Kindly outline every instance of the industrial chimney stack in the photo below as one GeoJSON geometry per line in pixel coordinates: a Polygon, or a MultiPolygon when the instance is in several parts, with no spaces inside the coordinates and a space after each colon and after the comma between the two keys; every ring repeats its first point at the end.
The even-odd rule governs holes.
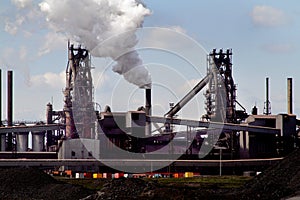
{"type": "Polygon", "coordinates": [[[292,78],[288,78],[287,81],[287,108],[288,110],[287,109],[288,114],[293,114],[293,80],[292,78]]]}
{"type": "Polygon", "coordinates": [[[266,100],[264,110],[264,114],[266,115],[270,115],[271,113],[271,103],[269,99],[269,79],[267,76],[266,81],[266,100]]]}
{"type": "MultiPolygon", "coordinates": [[[[7,126],[9,127],[13,125],[13,71],[8,71],[7,74],[7,126]]],[[[7,140],[7,151],[11,151],[13,150],[12,141],[12,133],[8,133],[7,140]]]]}
{"type": "MultiPolygon", "coordinates": [[[[151,114],[151,90],[152,89],[149,88],[145,89],[146,96],[145,97],[145,110],[146,116],[150,116],[151,114]]],[[[146,137],[147,136],[151,135],[151,124],[150,122],[146,122],[145,133],[146,137]]]]}

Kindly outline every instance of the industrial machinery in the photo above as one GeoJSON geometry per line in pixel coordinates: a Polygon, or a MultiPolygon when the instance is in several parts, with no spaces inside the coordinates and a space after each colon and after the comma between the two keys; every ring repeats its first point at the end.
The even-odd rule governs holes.
{"type": "MultiPolygon", "coordinates": [[[[273,126],[265,127],[252,126],[253,122],[246,124],[248,116],[245,108],[236,100],[236,86],[232,74],[232,50],[228,49],[224,53],[222,49],[218,51],[215,48],[208,56],[207,74],[194,88],[166,113],[164,117],[151,116],[151,88],[145,89],[145,107],[141,107],[136,111],[130,111],[122,113],[114,113],[108,105],[105,110],[100,113],[94,110],[93,89],[91,71],[90,57],[88,51],[79,47],[75,49],[73,45],[69,45],[69,60],[66,72],[66,87],[64,93],[65,106],[62,112],[52,113],[61,115],[62,122],[65,124],[65,131],[63,145],[64,152],[68,149],[74,153],[64,153],[64,157],[70,155],[74,157],[77,145],[76,138],[96,140],[99,144],[92,141],[85,146],[97,145],[100,149],[99,152],[92,152],[87,149],[82,150],[88,155],[97,154],[102,151],[101,158],[111,158],[117,156],[113,150],[115,146],[128,152],[141,153],[155,152],[161,148],[169,149],[163,154],[183,154],[182,158],[197,158],[205,137],[211,138],[205,141],[209,141],[213,147],[211,153],[205,158],[214,158],[214,155],[218,155],[219,148],[224,148],[223,154],[230,159],[240,158],[241,146],[243,146],[244,157],[255,156],[255,153],[248,153],[254,148],[245,145],[246,140],[242,140],[240,133],[245,138],[245,132],[249,138],[254,133],[260,135],[265,134],[274,136],[279,134],[283,127],[273,126]],[[206,108],[206,114],[199,116],[199,121],[180,119],[174,117],[188,102],[204,88],[206,88],[204,93],[206,100],[205,104],[206,108]],[[151,124],[161,124],[164,126],[159,128],[160,132],[152,135],[151,124]],[[175,132],[172,127],[177,124],[187,127],[187,131],[175,132]],[[237,105],[241,107],[241,111],[237,109],[237,105]],[[243,142],[244,145],[239,144],[243,142]]],[[[273,152],[272,157],[277,155],[273,152]]]]}
{"type": "Polygon", "coordinates": [[[66,129],[66,138],[91,138],[94,133],[94,128],[95,124],[91,114],[94,112],[93,91],[93,86],[91,73],[91,69],[90,56],[87,50],[81,48],[80,45],[77,49],[72,45],[68,45],[68,59],[69,57],[68,64],[66,71],[66,87],[64,91],[64,109],[66,129]]]}
{"type": "MultiPolygon", "coordinates": [[[[19,152],[18,156],[40,158],[57,156],[63,159],[119,158],[113,150],[115,146],[128,152],[139,153],[147,157],[146,153],[151,153],[152,158],[161,158],[161,154],[168,155],[180,155],[182,159],[199,159],[203,145],[211,145],[212,149],[205,159],[216,159],[220,154],[220,149],[223,149],[223,156],[228,159],[247,158],[263,158],[284,156],[294,148],[298,138],[296,128],[300,123],[292,113],[292,106],[290,105],[288,114],[270,115],[269,109],[268,115],[258,115],[257,110],[253,110],[252,115],[248,115],[245,108],[237,101],[236,88],[233,77],[232,50],[213,50],[208,56],[207,74],[203,79],[163,116],[153,116],[151,110],[151,88],[145,89],[145,104],[135,111],[121,112],[113,112],[113,108],[107,106],[101,112],[95,109],[91,69],[91,57],[88,51],[80,46],[75,47],[68,43],[68,63],[66,69],[66,86],[63,92],[64,98],[64,106],[62,110],[54,111],[51,103],[47,104],[46,117],[46,122],[31,126],[21,125],[16,127],[12,120],[12,111],[11,100],[8,99],[8,120],[7,127],[0,128],[1,140],[1,157],[7,156],[4,151],[19,152]],[[206,113],[199,116],[199,120],[180,119],[175,115],[193,98],[203,90],[204,92],[206,113]],[[33,144],[32,155],[28,154],[28,137],[32,137],[33,144]],[[176,131],[173,127],[177,125],[185,126],[187,131],[176,131]],[[151,130],[151,125],[156,126],[157,130],[151,130]],[[49,154],[36,154],[41,151],[49,154]]],[[[9,92],[13,89],[8,88],[9,92]]]]}

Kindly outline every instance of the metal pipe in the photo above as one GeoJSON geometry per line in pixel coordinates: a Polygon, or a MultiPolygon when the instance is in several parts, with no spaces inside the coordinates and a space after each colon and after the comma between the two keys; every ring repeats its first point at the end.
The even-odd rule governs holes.
{"type": "Polygon", "coordinates": [[[172,108],[171,108],[169,112],[164,115],[171,118],[172,117],[184,107],[192,98],[204,88],[209,81],[211,77],[211,75],[208,75],[202,79],[185,97],[181,100],[172,108]]]}
{"type": "Polygon", "coordinates": [[[288,108],[287,107],[288,111],[288,114],[293,114],[293,80],[292,78],[288,78],[287,81],[287,102],[288,100],[287,104],[288,108]]]}
{"type": "MultiPolygon", "coordinates": [[[[145,112],[147,116],[151,116],[151,109],[152,105],[151,100],[152,96],[151,98],[151,90],[150,88],[146,88],[145,91],[145,112]]],[[[146,122],[145,131],[145,135],[147,136],[151,135],[151,122],[146,122]]]]}
{"type": "MultiPolygon", "coordinates": [[[[13,125],[13,71],[8,71],[7,76],[7,126],[9,127],[13,125]]],[[[12,151],[13,150],[12,143],[12,133],[10,132],[7,137],[7,149],[8,151],[12,151]]]]}

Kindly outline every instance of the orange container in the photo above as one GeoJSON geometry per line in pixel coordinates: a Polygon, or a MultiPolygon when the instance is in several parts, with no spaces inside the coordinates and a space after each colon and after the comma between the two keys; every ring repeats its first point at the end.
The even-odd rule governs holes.
{"type": "Polygon", "coordinates": [[[72,175],[72,171],[70,170],[65,170],[66,175],[71,176],[72,175]]]}

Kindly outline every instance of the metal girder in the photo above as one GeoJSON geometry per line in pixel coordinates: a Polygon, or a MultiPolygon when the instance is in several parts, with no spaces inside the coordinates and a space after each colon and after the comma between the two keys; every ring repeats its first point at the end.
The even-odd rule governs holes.
{"type": "Polygon", "coordinates": [[[172,117],[178,112],[196,95],[206,86],[209,81],[211,77],[211,75],[208,75],[202,79],[188,94],[183,97],[183,99],[178,102],[169,112],[165,114],[165,116],[172,117]]]}
{"type": "Polygon", "coordinates": [[[43,125],[25,126],[7,127],[0,127],[0,134],[3,134],[15,132],[15,133],[20,132],[35,132],[53,130],[57,130],[62,129],[66,126],[65,125],[59,124],[50,124],[48,125],[43,125]]]}
{"type": "Polygon", "coordinates": [[[280,130],[278,129],[266,127],[257,126],[253,126],[244,124],[235,124],[227,123],[211,122],[199,121],[195,120],[179,119],[168,118],[152,116],[147,116],[146,119],[147,121],[157,123],[166,123],[178,125],[184,125],[192,127],[200,127],[214,129],[218,129],[234,131],[245,131],[262,133],[271,134],[280,134],[280,130]]]}
{"type": "MultiPolygon", "coordinates": [[[[168,165],[173,162],[172,166],[202,166],[202,167],[206,166],[215,167],[219,166],[220,161],[218,160],[174,160],[154,159],[156,160],[150,159],[141,160],[139,159],[102,159],[101,161],[94,159],[0,159],[0,166],[3,167],[28,166],[43,167],[66,166],[105,166],[108,164],[111,166],[143,166],[147,165],[158,166],[168,165]]],[[[270,165],[279,162],[284,158],[270,158],[268,159],[249,159],[227,160],[221,160],[223,167],[228,166],[232,167],[237,166],[242,166],[265,165],[270,165]]]]}

